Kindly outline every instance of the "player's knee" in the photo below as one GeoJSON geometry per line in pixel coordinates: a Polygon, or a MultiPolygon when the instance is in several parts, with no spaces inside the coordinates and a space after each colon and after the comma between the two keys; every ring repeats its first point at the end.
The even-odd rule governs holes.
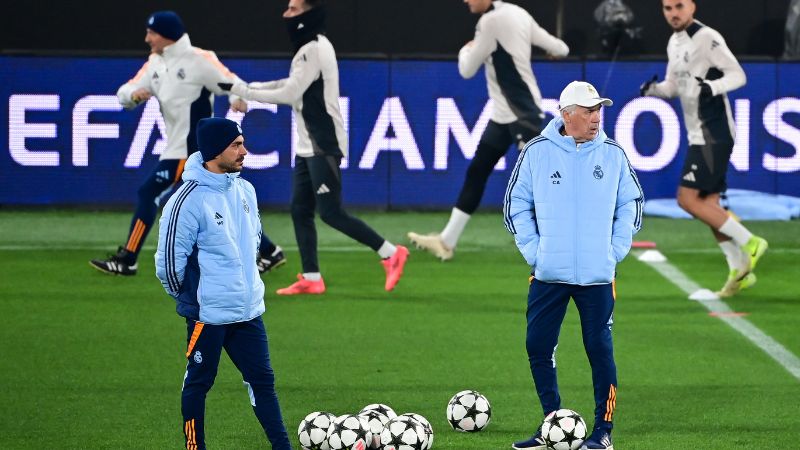
{"type": "Polygon", "coordinates": [[[686,211],[691,213],[694,209],[697,199],[697,197],[690,192],[684,191],[679,191],[677,198],[677,202],[680,208],[686,211]]]}
{"type": "Polygon", "coordinates": [[[291,206],[291,215],[294,220],[301,220],[306,219],[310,217],[313,218],[314,213],[314,209],[307,205],[301,204],[297,204],[293,203],[291,206]]]}
{"type": "Polygon", "coordinates": [[[330,207],[328,208],[323,208],[320,212],[320,217],[322,221],[332,227],[337,228],[342,223],[346,220],[346,215],[341,207],[330,207]]]}
{"type": "Polygon", "coordinates": [[[526,349],[531,362],[537,362],[543,360],[551,359],[555,351],[555,347],[544,344],[544,339],[540,336],[533,334],[528,334],[526,341],[526,349]]]}
{"type": "Polygon", "coordinates": [[[592,363],[597,362],[601,362],[609,358],[609,356],[613,354],[613,347],[611,339],[599,339],[595,340],[586,346],[586,352],[588,357],[592,363]]]}

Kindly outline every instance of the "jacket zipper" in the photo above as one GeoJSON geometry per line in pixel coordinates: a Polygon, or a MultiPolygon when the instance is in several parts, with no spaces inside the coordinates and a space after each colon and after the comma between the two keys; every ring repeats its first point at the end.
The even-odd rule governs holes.
{"type": "Polygon", "coordinates": [[[580,152],[580,148],[576,146],[576,151],[573,163],[573,176],[575,180],[574,185],[573,221],[574,237],[574,267],[573,265],[575,283],[579,285],[580,281],[578,278],[578,253],[579,249],[578,242],[579,237],[578,228],[578,210],[577,205],[579,202],[578,196],[579,192],[578,185],[580,179],[578,172],[580,152]]]}

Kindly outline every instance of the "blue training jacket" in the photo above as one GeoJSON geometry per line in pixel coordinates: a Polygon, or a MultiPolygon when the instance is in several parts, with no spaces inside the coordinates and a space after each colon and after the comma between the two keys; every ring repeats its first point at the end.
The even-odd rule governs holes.
{"type": "Polygon", "coordinates": [[[167,292],[176,299],[178,315],[210,324],[224,324],[250,320],[264,313],[264,285],[258,273],[256,259],[262,232],[255,191],[252,185],[237,174],[215,174],[204,168],[200,151],[189,156],[182,178],[185,183],[176,191],[165,205],[160,221],[158,246],[155,256],[156,274],[167,292]]]}
{"type": "Polygon", "coordinates": [[[534,277],[540,281],[585,285],[610,283],[614,279],[615,267],[629,252],[633,235],[642,227],[643,191],[622,147],[600,130],[596,138],[577,147],[573,137],[560,135],[564,120],[557,116],[547,126],[541,135],[530,141],[523,150],[511,175],[504,199],[504,218],[506,227],[514,236],[517,247],[533,270],[534,277]]]}

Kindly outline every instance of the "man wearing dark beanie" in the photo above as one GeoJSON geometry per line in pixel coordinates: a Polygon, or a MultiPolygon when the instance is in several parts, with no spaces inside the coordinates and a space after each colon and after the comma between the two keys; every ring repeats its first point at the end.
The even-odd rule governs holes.
{"type": "Polygon", "coordinates": [[[302,262],[302,272],[295,283],[276,292],[281,295],[322,294],[326,289],[320,270],[317,252],[317,232],[315,226],[315,211],[319,211],[320,218],[330,226],[378,253],[385,271],[385,291],[392,291],[400,279],[409,253],[403,245],[393,245],[361,220],[348,214],[343,208],[340,164],[348,145],[338,101],[339,91],[339,75],[334,47],[324,34],[325,10],[322,0],[290,0],[283,17],[296,52],[291,63],[289,78],[264,83],[256,82],[248,84],[241,81],[219,85],[246,99],[267,103],[292,105],[297,125],[298,143],[294,168],[291,213],[302,262]]]}
{"type": "Polygon", "coordinates": [[[199,150],[188,158],[183,176],[184,183],[166,203],[160,222],[158,247],[155,256],[156,274],[168,294],[176,299],[176,312],[186,320],[188,348],[185,354],[187,362],[182,391],[182,411],[185,448],[203,450],[205,446],[204,412],[206,395],[214,383],[223,347],[241,373],[249,394],[251,405],[274,450],[292,450],[275,390],[275,378],[271,366],[266,331],[261,317],[265,310],[264,297],[265,290],[256,263],[262,231],[255,190],[251,184],[239,176],[247,153],[240,125],[225,118],[206,118],[199,121],[196,133],[199,150]]]}
{"type": "MultiPolygon", "coordinates": [[[[148,102],[145,108],[150,113],[156,113],[155,108],[159,106],[166,130],[161,130],[167,141],[157,164],[139,189],[137,207],[131,222],[126,243],[106,259],[95,259],[90,261],[91,266],[105,273],[119,275],[135,275],[138,268],[137,259],[155,220],[158,208],[181,177],[186,158],[198,149],[194,130],[198,121],[212,115],[214,94],[227,94],[218,87],[218,82],[234,82],[241,80],[221,64],[213,52],[193,47],[180,17],[174,11],[157,11],[147,19],[145,40],[152,52],[148,60],[135,76],[119,88],[117,93],[120,103],[127,109],[133,109],[154,95],[159,102],[148,102]]],[[[263,272],[283,264],[285,259],[281,250],[264,235],[259,256],[259,270],[263,272]]],[[[232,94],[229,98],[232,110],[246,112],[248,103],[232,94]]]]}

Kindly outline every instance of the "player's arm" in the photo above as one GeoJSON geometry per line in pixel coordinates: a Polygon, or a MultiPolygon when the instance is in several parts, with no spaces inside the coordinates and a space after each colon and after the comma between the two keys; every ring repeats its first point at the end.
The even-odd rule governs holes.
{"type": "Polygon", "coordinates": [[[476,32],[474,39],[461,48],[458,55],[458,67],[460,75],[465,79],[473,77],[488,58],[495,51],[497,47],[496,21],[494,17],[483,16],[480,22],[480,31],[476,32]]]}
{"type": "Polygon", "coordinates": [[[120,87],[117,92],[117,96],[120,103],[125,109],[132,109],[148,99],[152,96],[152,91],[150,83],[152,76],[152,66],[148,60],[140,69],[134,77],[120,87]]]}
{"type": "Polygon", "coordinates": [[[539,234],[536,222],[532,172],[531,165],[532,152],[527,146],[518,158],[505,193],[503,210],[506,229],[514,235],[515,243],[528,264],[533,268],[536,264],[536,258],[539,242],[539,234]]]}
{"type": "MultiPolygon", "coordinates": [[[[675,71],[675,64],[670,57],[667,61],[667,70],[664,76],[664,81],[658,83],[658,75],[653,75],[653,78],[643,83],[639,87],[639,94],[643,97],[648,95],[650,96],[662,98],[673,98],[678,95],[678,85],[673,74],[675,71]]],[[[671,40],[670,41],[670,45],[667,45],[667,55],[673,55],[671,40]]]]}
{"type": "Polygon", "coordinates": [[[191,198],[187,198],[188,193],[185,187],[176,192],[165,205],[159,224],[159,235],[158,244],[155,256],[156,274],[168,294],[177,298],[181,291],[188,259],[195,247],[199,228],[199,221],[192,209],[191,198]]]}
{"type": "Polygon", "coordinates": [[[252,82],[248,83],[248,87],[252,89],[276,89],[281,87],[285,84],[288,79],[280,79],[278,80],[269,81],[263,82],[252,82]]]}
{"type": "Polygon", "coordinates": [[[222,85],[243,82],[238,76],[221,63],[214,52],[200,49],[194,50],[203,57],[202,72],[202,80],[203,84],[208,90],[217,95],[229,95],[229,102],[233,110],[241,112],[247,112],[247,107],[246,102],[237,96],[222,88],[222,85]]]}
{"type": "Polygon", "coordinates": [[[658,82],[655,75],[653,79],[646,82],[640,87],[640,94],[643,96],[653,96],[661,98],[673,98],[678,95],[677,83],[676,82],[673,75],[673,62],[669,60],[667,67],[664,81],[658,82]]]}
{"type": "Polygon", "coordinates": [[[313,82],[321,76],[321,71],[318,54],[318,49],[314,46],[308,46],[301,55],[296,56],[290,72],[289,77],[269,88],[255,88],[243,82],[234,84],[230,91],[248,100],[254,100],[262,103],[283,104],[291,105],[298,101],[313,82]]]}
{"type": "Polygon", "coordinates": [[[622,149],[618,149],[622,160],[618,186],[612,230],[612,247],[614,256],[617,262],[622,261],[631,249],[633,237],[642,227],[642,215],[644,203],[644,195],[640,184],[634,170],[622,149]]]}
{"type": "Polygon", "coordinates": [[[531,17],[530,26],[530,44],[545,50],[547,54],[554,58],[563,58],[569,55],[569,48],[566,43],[549,33],[543,28],[531,17]]]}
{"type": "Polygon", "coordinates": [[[746,84],[746,75],[743,69],[728,47],[723,37],[717,33],[709,35],[704,45],[712,66],[720,70],[724,74],[721,78],[714,80],[703,79],[704,83],[709,85],[713,95],[717,95],[729,92],[738,89],[746,84]]]}

